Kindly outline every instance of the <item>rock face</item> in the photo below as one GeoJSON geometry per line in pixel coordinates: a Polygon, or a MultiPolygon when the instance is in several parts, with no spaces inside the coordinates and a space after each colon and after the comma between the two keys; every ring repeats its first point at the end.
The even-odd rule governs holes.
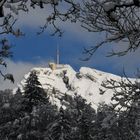
{"type": "MultiPolygon", "coordinates": [[[[113,90],[109,89],[102,95],[99,94],[100,90],[101,89],[105,90],[104,89],[101,85],[103,81],[107,80],[108,79],[120,80],[122,78],[121,77],[111,74],[100,71],[93,69],[85,67],[81,67],[81,69],[77,73],[71,66],[67,65],[64,65],[64,66],[58,69],[52,70],[49,68],[33,68],[31,71],[35,70],[37,73],[37,75],[42,86],[47,92],[49,94],[51,102],[57,105],[57,106],[61,106],[60,99],[63,95],[67,94],[70,95],[79,94],[84,98],[86,99],[89,104],[90,102],[95,109],[96,109],[98,104],[101,102],[111,103],[111,98],[113,94],[113,90]]],[[[19,87],[22,89],[23,89],[25,82],[30,73],[30,72],[24,76],[24,78],[18,86],[19,87]]]]}

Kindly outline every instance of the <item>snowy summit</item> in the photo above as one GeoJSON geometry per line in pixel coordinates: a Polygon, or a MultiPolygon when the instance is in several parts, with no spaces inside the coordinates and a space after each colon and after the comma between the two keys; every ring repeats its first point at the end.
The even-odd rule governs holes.
{"type": "Polygon", "coordinates": [[[57,105],[57,106],[61,106],[60,101],[61,96],[65,95],[66,94],[71,95],[78,94],[80,95],[87,100],[88,103],[91,103],[94,108],[97,109],[98,104],[102,102],[109,103],[111,102],[111,98],[113,94],[113,90],[109,89],[102,95],[100,95],[100,89],[105,89],[101,86],[102,82],[103,82],[110,79],[113,79],[117,81],[121,79],[121,77],[111,74],[107,73],[94,69],[86,67],[81,67],[78,73],[69,65],[60,65],[55,68],[55,69],[51,67],[47,68],[33,68],[29,73],[24,76],[24,78],[18,86],[19,87],[22,89],[24,88],[25,82],[29,75],[31,71],[36,71],[37,75],[42,86],[45,91],[49,94],[51,102],[57,105]]]}

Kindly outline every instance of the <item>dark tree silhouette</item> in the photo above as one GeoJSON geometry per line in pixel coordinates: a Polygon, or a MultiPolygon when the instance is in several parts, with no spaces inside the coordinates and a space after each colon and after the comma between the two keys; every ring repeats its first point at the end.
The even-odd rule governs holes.
{"type": "Polygon", "coordinates": [[[26,111],[29,112],[27,111],[31,112],[34,106],[38,105],[40,103],[47,103],[48,100],[47,95],[44,90],[41,86],[40,81],[39,83],[38,78],[36,74],[36,71],[31,71],[31,72],[29,76],[26,81],[26,84],[24,88],[24,96],[23,94],[24,98],[23,104],[25,107],[25,111],[26,111]]]}
{"type": "Polygon", "coordinates": [[[126,137],[132,139],[136,139],[136,140],[140,138],[139,126],[140,116],[140,112],[139,114],[140,108],[140,85],[139,80],[134,80],[126,78],[122,78],[122,81],[108,80],[101,85],[107,89],[112,89],[114,92],[112,99],[113,102],[112,105],[117,114],[121,117],[119,117],[119,121],[118,123],[121,127],[120,126],[120,131],[122,134],[125,138],[126,140],[126,137]],[[125,130],[125,134],[123,135],[124,132],[125,130]],[[123,127],[124,131],[122,129],[123,127]]]}

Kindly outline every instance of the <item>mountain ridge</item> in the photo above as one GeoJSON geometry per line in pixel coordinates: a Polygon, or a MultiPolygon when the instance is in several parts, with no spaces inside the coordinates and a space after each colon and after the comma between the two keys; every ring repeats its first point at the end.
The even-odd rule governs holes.
{"type": "Polygon", "coordinates": [[[76,94],[80,95],[85,99],[86,99],[88,103],[92,103],[91,104],[94,109],[97,109],[98,104],[102,102],[104,102],[108,104],[111,103],[111,98],[113,95],[113,91],[112,89],[108,89],[102,96],[100,93],[100,89],[103,90],[106,88],[102,87],[102,83],[108,79],[108,80],[111,79],[118,81],[122,80],[121,79],[121,77],[116,75],[104,72],[94,69],[87,67],[81,67],[78,73],[69,65],[59,65],[62,67],[57,68],[54,70],[48,67],[44,68],[38,67],[40,68],[33,68],[29,73],[24,76],[24,78],[18,86],[19,87],[20,87],[22,91],[25,84],[25,82],[29,75],[31,71],[36,71],[39,81],[41,84],[44,90],[46,90],[50,98],[51,102],[55,104],[59,107],[62,106],[60,99],[62,96],[66,94],[74,96],[72,95],[76,94]]]}

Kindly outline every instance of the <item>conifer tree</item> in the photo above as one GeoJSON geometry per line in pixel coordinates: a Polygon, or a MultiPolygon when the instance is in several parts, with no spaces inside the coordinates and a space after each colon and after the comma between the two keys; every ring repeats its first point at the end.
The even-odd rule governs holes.
{"type": "MultiPolygon", "coordinates": [[[[41,132],[41,124],[43,124],[42,119],[41,119],[44,115],[43,113],[46,112],[44,113],[48,112],[48,113],[49,118],[50,116],[48,111],[49,110],[52,109],[46,94],[41,85],[36,74],[36,71],[32,71],[26,81],[26,84],[22,93],[21,92],[18,88],[17,93],[18,94],[15,94],[13,101],[15,101],[16,102],[12,104],[15,105],[17,105],[17,107],[15,107],[16,111],[18,110],[21,115],[20,116],[19,115],[17,119],[13,120],[11,128],[10,136],[9,134],[8,137],[9,138],[12,140],[20,138],[22,139],[29,140],[33,139],[34,140],[43,139],[44,128],[45,129],[46,126],[44,124],[41,132]],[[48,110],[43,110],[46,109],[46,105],[48,105],[48,110]],[[42,111],[42,114],[40,114],[40,110],[42,111]]],[[[46,121],[48,119],[45,115],[46,121]]],[[[46,122],[45,124],[47,125],[46,122]]]]}
{"type": "Polygon", "coordinates": [[[91,106],[91,105],[86,103],[86,100],[81,97],[80,95],[76,95],[73,97],[72,97],[69,95],[65,95],[64,99],[66,103],[66,111],[65,109],[66,114],[68,114],[71,126],[71,139],[74,140],[92,140],[92,129],[93,123],[95,120],[95,111],[91,106]]]}
{"type": "Polygon", "coordinates": [[[69,121],[69,116],[66,115],[65,112],[62,107],[61,107],[59,111],[59,113],[58,117],[51,125],[48,132],[48,137],[52,140],[71,140],[71,134],[70,136],[71,131],[70,120],[69,121]]]}
{"type": "Polygon", "coordinates": [[[45,92],[41,86],[40,81],[39,83],[38,78],[35,71],[32,71],[29,76],[26,82],[26,84],[24,88],[24,99],[23,104],[26,106],[24,106],[25,111],[30,112],[32,111],[33,107],[41,103],[44,103],[48,101],[48,97],[47,99],[46,94],[45,92]]]}
{"type": "Polygon", "coordinates": [[[92,140],[101,140],[99,139],[108,140],[120,140],[118,136],[118,129],[119,131],[117,124],[117,119],[118,119],[115,111],[112,107],[111,105],[108,105],[104,103],[103,103],[99,104],[99,105],[97,109],[96,118],[94,124],[92,128],[93,132],[92,138],[94,139],[92,140]]]}

